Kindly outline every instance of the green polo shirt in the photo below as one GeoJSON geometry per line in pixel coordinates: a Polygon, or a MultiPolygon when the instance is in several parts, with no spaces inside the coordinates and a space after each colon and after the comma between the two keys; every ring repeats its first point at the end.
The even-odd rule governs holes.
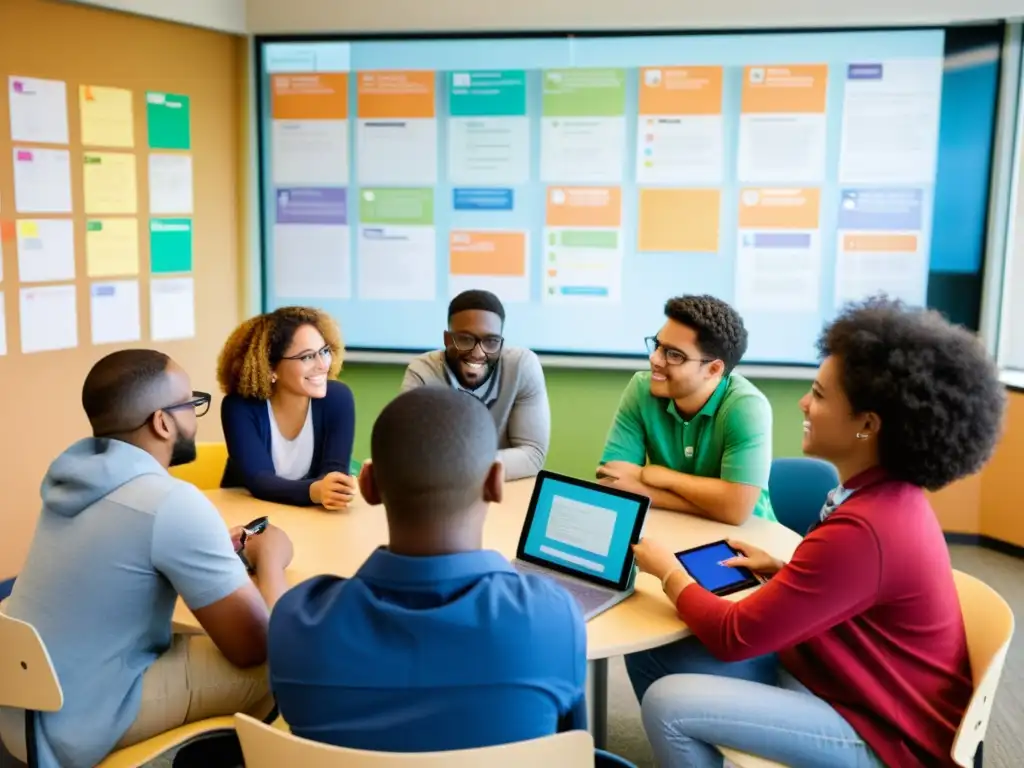
{"type": "Polygon", "coordinates": [[[600,462],[623,461],[642,466],[647,462],[683,473],[757,486],[762,490],[752,514],[775,521],[768,493],[768,484],[772,454],[772,410],[767,398],[748,380],[736,373],[724,378],[702,409],[687,422],[677,410],[674,401],[653,396],[650,389],[651,372],[638,372],[624,391],[600,462]]]}

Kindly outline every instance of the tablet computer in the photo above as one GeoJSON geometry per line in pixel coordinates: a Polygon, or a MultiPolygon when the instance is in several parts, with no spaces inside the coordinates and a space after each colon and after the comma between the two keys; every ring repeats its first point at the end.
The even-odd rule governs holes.
{"type": "Polygon", "coordinates": [[[759,585],[762,581],[747,568],[722,566],[721,562],[742,554],[733,549],[724,539],[709,544],[676,553],[676,558],[695,581],[713,594],[723,596],[744,590],[759,585]]]}

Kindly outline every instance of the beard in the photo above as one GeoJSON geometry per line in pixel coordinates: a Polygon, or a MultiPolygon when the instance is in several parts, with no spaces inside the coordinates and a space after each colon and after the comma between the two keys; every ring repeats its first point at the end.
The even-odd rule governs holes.
{"type": "Polygon", "coordinates": [[[173,446],[169,465],[172,467],[187,464],[196,460],[197,456],[197,451],[195,437],[188,438],[180,434],[176,438],[173,446]]]}

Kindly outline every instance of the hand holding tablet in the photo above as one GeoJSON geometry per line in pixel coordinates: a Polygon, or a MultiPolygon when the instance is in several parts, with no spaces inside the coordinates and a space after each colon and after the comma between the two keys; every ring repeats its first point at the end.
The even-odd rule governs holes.
{"type": "Polygon", "coordinates": [[[726,540],[723,540],[675,553],[676,559],[697,583],[715,595],[722,596],[741,591],[759,585],[762,581],[748,567],[727,565],[725,563],[745,556],[738,549],[733,548],[726,540]]]}

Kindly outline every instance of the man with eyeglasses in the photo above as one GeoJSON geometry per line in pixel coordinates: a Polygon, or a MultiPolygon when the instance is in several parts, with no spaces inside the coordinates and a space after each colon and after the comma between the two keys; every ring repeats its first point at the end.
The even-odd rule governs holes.
{"type": "MultiPolygon", "coordinates": [[[[49,467],[41,488],[43,505],[26,564],[0,611],[33,626],[46,644],[64,694],[63,708],[35,719],[39,764],[44,768],[85,768],[96,765],[116,747],[126,747],[191,721],[242,711],[263,718],[274,708],[265,667],[269,610],[287,588],[284,572],[292,556],[292,544],[281,530],[271,525],[245,542],[245,556],[257,574],[254,585],[216,508],[194,485],[171,477],[166,468],[195,460],[197,419],[210,408],[210,394],[192,391],[188,375],[163,352],[135,349],[115,352],[98,361],[85,380],[81,399],[94,434],[71,445],[49,467]],[[172,616],[178,595],[194,614],[206,634],[172,635],[172,616]]],[[[11,754],[26,759],[24,712],[0,708],[0,736],[11,754]]]]}
{"type": "Polygon", "coordinates": [[[600,483],[646,494],[657,507],[694,514],[738,526],[751,515],[775,520],[767,491],[772,454],[772,410],[765,396],[748,380],[733,371],[747,348],[747,333],[741,317],[729,304],[711,296],[686,295],[668,300],[665,306],[666,322],[655,336],[646,339],[651,370],[635,374],[622,396],[597,472],[600,483]]]}
{"type": "Polygon", "coordinates": [[[543,467],[550,440],[550,412],[543,371],[538,358],[530,349],[505,347],[503,335],[505,311],[498,297],[488,291],[470,290],[459,294],[449,304],[447,329],[444,333],[445,348],[427,353],[412,360],[407,368],[402,386],[402,392],[421,386],[442,386],[464,391],[476,397],[488,407],[499,434],[499,459],[504,465],[506,479],[511,480],[534,476],[543,467]]]}

